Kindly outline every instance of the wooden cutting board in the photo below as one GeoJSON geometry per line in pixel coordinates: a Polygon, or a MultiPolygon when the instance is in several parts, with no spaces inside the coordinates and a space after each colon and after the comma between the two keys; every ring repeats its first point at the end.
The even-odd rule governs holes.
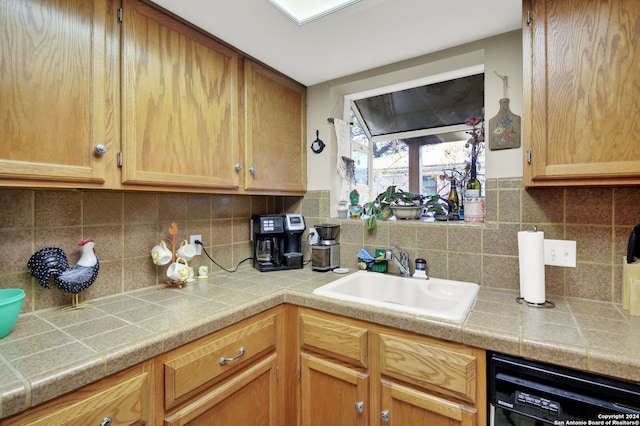
{"type": "Polygon", "coordinates": [[[489,120],[489,131],[488,135],[489,143],[489,149],[494,150],[516,148],[520,147],[521,143],[521,118],[510,111],[508,98],[504,98],[499,100],[500,108],[496,116],[489,120]]]}

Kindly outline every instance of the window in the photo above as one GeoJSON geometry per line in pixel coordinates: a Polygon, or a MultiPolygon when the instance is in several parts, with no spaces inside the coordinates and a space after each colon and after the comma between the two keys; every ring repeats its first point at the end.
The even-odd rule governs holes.
{"type": "MultiPolygon", "coordinates": [[[[464,124],[467,118],[482,116],[484,108],[484,66],[477,66],[442,75],[404,84],[346,96],[351,123],[354,158],[358,155],[360,159],[356,165],[359,185],[368,185],[368,200],[372,199],[390,185],[395,185],[409,191],[426,195],[439,194],[444,197],[448,197],[452,176],[459,183],[463,182],[469,166],[469,149],[465,146],[470,136],[466,132],[471,128],[464,124]],[[364,173],[368,176],[365,184],[364,173]]],[[[478,160],[478,178],[484,185],[484,152],[480,153],[478,160]]]]}
{"type": "Polygon", "coordinates": [[[463,124],[468,117],[477,116],[484,106],[484,73],[471,75],[452,79],[360,99],[354,99],[352,103],[354,112],[360,119],[369,138],[376,137],[383,137],[387,139],[395,135],[405,135],[409,132],[463,124]]]}

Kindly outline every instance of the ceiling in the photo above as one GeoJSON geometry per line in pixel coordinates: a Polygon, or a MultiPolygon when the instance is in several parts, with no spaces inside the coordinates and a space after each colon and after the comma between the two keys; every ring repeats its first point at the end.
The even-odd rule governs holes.
{"type": "Polygon", "coordinates": [[[332,14],[299,26],[265,0],[240,0],[222,1],[200,0],[152,0],[162,7],[191,22],[253,57],[305,85],[309,86],[480,39],[521,28],[521,0],[363,0],[332,14]]]}

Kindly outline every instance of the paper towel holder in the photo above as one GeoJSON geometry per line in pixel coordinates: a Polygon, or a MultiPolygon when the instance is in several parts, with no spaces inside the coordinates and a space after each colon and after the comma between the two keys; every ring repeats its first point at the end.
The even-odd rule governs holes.
{"type": "MultiPolygon", "coordinates": [[[[520,304],[525,304],[530,307],[539,308],[550,309],[555,307],[555,303],[554,302],[545,300],[545,302],[541,303],[535,303],[526,301],[524,297],[516,297],[516,302],[520,304]]],[[[538,232],[538,228],[537,225],[533,225],[533,233],[538,232]]]]}
{"type": "Polygon", "coordinates": [[[555,303],[551,301],[546,301],[543,303],[535,303],[529,302],[524,299],[524,297],[516,297],[516,302],[520,304],[525,304],[530,307],[550,309],[555,307],[555,303]]]}

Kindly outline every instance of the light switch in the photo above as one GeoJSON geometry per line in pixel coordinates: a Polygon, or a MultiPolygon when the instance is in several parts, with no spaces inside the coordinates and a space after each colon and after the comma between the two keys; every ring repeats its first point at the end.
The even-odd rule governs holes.
{"type": "Polygon", "coordinates": [[[544,261],[545,265],[568,267],[576,267],[576,241],[566,240],[558,240],[544,239],[544,261]]]}

